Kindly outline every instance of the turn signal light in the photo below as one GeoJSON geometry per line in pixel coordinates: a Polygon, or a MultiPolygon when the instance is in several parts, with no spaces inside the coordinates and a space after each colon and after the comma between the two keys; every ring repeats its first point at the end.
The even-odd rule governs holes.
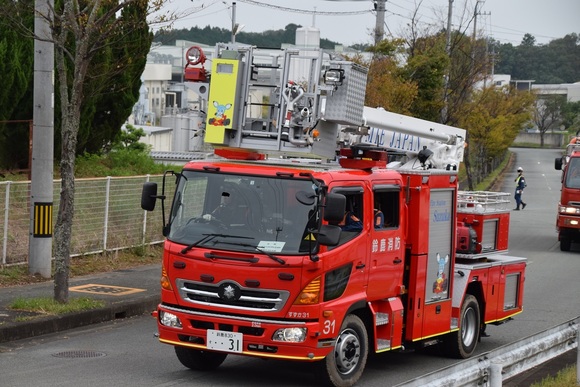
{"type": "Polygon", "coordinates": [[[172,290],[172,287],[166,270],[164,266],[162,268],[162,274],[160,280],[160,282],[162,289],[168,290],[172,290]]]}
{"type": "Polygon", "coordinates": [[[313,280],[306,286],[295,300],[294,305],[308,305],[317,304],[319,301],[319,297],[321,285],[321,277],[318,277],[313,280]]]}

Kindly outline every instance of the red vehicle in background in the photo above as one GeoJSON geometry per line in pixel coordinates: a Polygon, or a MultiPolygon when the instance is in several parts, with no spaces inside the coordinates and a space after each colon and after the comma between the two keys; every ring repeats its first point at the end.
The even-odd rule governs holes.
{"type": "Polygon", "coordinates": [[[558,209],[556,223],[556,229],[558,232],[558,239],[560,242],[560,247],[562,251],[570,251],[572,242],[580,242],[580,143],[577,142],[578,137],[574,137],[566,149],[565,155],[560,158],[555,158],[555,170],[562,170],[562,183],[560,200],[558,204],[558,209]]]}

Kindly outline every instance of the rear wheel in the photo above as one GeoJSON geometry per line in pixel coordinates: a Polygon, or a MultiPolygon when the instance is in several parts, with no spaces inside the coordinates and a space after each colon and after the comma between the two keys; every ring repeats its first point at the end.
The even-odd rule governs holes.
{"type": "Polygon", "coordinates": [[[177,346],[175,348],[175,352],[181,364],[190,369],[201,371],[210,371],[219,367],[225,360],[228,353],[214,352],[177,346]]]}
{"type": "Polygon", "coordinates": [[[473,353],[477,344],[480,330],[480,309],[477,299],[472,295],[467,294],[462,304],[459,325],[459,330],[449,335],[445,340],[446,348],[449,355],[458,358],[462,358],[464,359],[470,357],[473,353]]]}
{"type": "Polygon", "coordinates": [[[368,358],[368,334],[365,326],[361,319],[355,315],[348,315],[345,319],[343,323],[333,352],[328,355],[324,363],[325,371],[323,375],[329,384],[338,387],[344,387],[353,386],[359,379],[362,375],[368,358]]]}

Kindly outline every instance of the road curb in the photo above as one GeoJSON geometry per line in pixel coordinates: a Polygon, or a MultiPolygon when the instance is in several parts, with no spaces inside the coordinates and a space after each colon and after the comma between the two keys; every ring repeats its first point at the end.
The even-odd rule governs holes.
{"type": "Polygon", "coordinates": [[[0,327],[0,343],[23,339],[46,334],[59,332],[98,323],[140,315],[154,311],[161,300],[159,295],[152,295],[150,296],[145,296],[137,300],[128,300],[117,303],[112,303],[102,308],[86,311],[56,316],[50,316],[35,318],[25,322],[8,323],[0,327]]]}

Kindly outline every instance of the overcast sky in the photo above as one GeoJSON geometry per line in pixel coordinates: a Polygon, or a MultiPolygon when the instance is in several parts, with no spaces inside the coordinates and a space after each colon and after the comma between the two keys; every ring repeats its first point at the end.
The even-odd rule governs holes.
{"type": "MultiPolygon", "coordinates": [[[[376,14],[372,12],[373,2],[369,0],[237,0],[235,8],[235,21],[244,26],[242,32],[259,32],[282,29],[291,22],[306,27],[315,26],[320,30],[321,38],[326,38],[346,45],[373,42],[372,32],[376,24],[376,14]],[[332,16],[324,13],[338,12],[343,14],[332,16]],[[360,14],[344,14],[344,12],[360,12],[364,13],[360,14]],[[313,11],[319,12],[315,16],[311,15],[313,11]]],[[[525,33],[534,35],[538,44],[543,44],[571,33],[580,34],[580,0],[479,0],[478,8],[477,29],[479,34],[484,34],[502,42],[519,45],[525,33]]],[[[401,37],[411,20],[413,12],[418,6],[419,29],[446,27],[449,0],[386,0],[385,31],[386,37],[401,37]]],[[[232,1],[212,0],[169,0],[168,8],[191,14],[182,18],[175,24],[174,28],[185,28],[210,26],[231,29],[232,23],[232,1]]],[[[476,0],[453,0],[453,30],[460,29],[469,34],[473,31],[473,18],[476,0]]]]}

